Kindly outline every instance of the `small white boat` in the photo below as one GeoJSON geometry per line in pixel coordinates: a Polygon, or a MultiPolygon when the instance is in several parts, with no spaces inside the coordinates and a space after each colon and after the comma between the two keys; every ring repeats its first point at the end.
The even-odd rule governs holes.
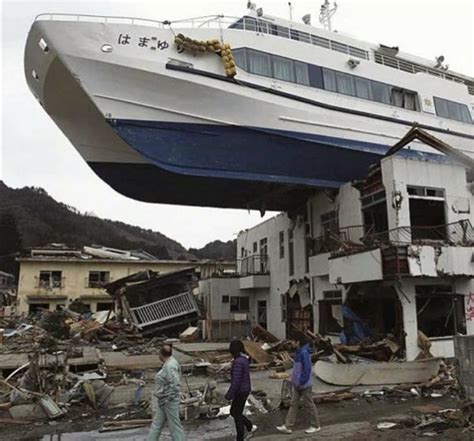
{"type": "Polygon", "coordinates": [[[385,362],[363,363],[337,364],[324,361],[317,361],[314,367],[314,374],[323,381],[329,384],[344,386],[371,385],[389,385],[411,383],[423,383],[428,381],[438,373],[440,365],[440,359],[429,359],[429,360],[402,362],[385,362]]]}

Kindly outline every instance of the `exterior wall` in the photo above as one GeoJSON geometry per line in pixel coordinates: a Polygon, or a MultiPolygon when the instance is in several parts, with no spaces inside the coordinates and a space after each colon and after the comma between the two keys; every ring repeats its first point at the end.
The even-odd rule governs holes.
{"type": "MultiPolygon", "coordinates": [[[[51,310],[55,309],[57,305],[66,305],[79,297],[85,304],[90,304],[92,312],[96,311],[97,303],[111,301],[110,296],[101,288],[92,288],[88,286],[89,271],[110,271],[110,281],[116,280],[134,273],[148,269],[162,273],[170,272],[192,267],[196,267],[197,270],[207,274],[215,268],[208,262],[170,261],[135,261],[84,259],[67,259],[22,258],[20,262],[20,271],[18,287],[18,312],[27,314],[29,307],[28,298],[34,296],[34,303],[48,303],[51,310]],[[63,279],[61,288],[38,288],[38,280],[40,271],[61,271],[63,279]]],[[[229,265],[232,269],[236,266],[229,264],[223,264],[222,268],[228,269],[229,265]]]]}
{"type": "Polygon", "coordinates": [[[342,283],[345,284],[372,281],[383,280],[382,265],[381,266],[382,258],[380,248],[356,254],[329,259],[329,279],[331,283],[336,284],[342,283]]]}
{"type": "Polygon", "coordinates": [[[389,229],[405,226],[410,226],[410,212],[407,185],[441,188],[445,189],[446,212],[445,210],[446,223],[451,223],[470,218],[471,223],[474,223],[474,200],[466,182],[466,173],[463,167],[453,164],[431,162],[393,156],[381,160],[383,183],[386,190],[389,229]],[[392,197],[397,191],[402,195],[402,201],[400,209],[393,208],[392,197]]]}
{"type": "Polygon", "coordinates": [[[304,275],[304,226],[293,225],[293,223],[286,214],[280,214],[248,230],[240,232],[237,241],[237,249],[240,254],[243,247],[249,255],[253,255],[253,242],[259,244],[261,239],[266,238],[268,249],[268,267],[270,275],[270,288],[259,293],[255,298],[255,308],[258,300],[267,300],[267,310],[268,330],[280,339],[286,337],[286,329],[285,324],[282,320],[281,301],[281,295],[285,294],[289,287],[289,280],[296,278],[302,278],[304,275]],[[293,227],[294,243],[295,269],[294,275],[290,276],[289,271],[288,246],[288,230],[293,227]],[[284,257],[280,259],[279,235],[282,230],[284,233],[284,257]]]}

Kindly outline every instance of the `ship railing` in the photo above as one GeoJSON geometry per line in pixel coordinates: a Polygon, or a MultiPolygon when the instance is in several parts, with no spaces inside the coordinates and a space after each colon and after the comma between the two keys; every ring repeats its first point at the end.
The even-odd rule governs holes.
{"type": "Polygon", "coordinates": [[[53,13],[43,13],[35,16],[35,21],[45,20],[60,21],[92,22],[112,24],[128,24],[149,26],[161,28],[176,26],[178,28],[212,28],[221,29],[226,28],[236,23],[242,17],[236,17],[220,15],[210,15],[171,21],[167,20],[162,21],[150,19],[121,16],[112,16],[85,14],[53,13]]]}

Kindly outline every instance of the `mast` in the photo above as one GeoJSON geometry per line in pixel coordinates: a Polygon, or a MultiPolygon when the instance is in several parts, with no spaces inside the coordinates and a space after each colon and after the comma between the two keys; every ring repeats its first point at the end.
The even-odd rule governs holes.
{"type": "Polygon", "coordinates": [[[319,18],[320,23],[324,26],[324,28],[330,30],[328,31],[332,31],[331,19],[332,17],[336,12],[338,7],[336,2],[334,2],[334,5],[331,9],[331,5],[329,1],[329,0],[325,0],[325,1],[321,6],[319,18]]]}

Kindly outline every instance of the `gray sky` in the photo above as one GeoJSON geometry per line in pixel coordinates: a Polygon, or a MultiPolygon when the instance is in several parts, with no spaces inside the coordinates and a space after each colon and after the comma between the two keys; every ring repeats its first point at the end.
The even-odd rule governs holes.
{"type": "MultiPolygon", "coordinates": [[[[231,240],[239,230],[250,227],[261,221],[259,213],[245,211],[149,204],[131,200],[115,192],[92,172],[73,147],[31,95],[23,76],[23,55],[26,36],[36,14],[43,12],[61,12],[142,17],[160,20],[184,18],[217,13],[238,16],[245,12],[247,0],[156,0],[152,2],[127,1],[2,1],[2,114],[0,162],[0,178],[11,187],[36,186],[44,187],[55,199],[74,206],[82,211],[92,212],[99,216],[122,221],[159,231],[189,247],[200,247],[214,239],[231,240]]],[[[403,51],[430,58],[443,54],[452,69],[474,77],[474,0],[340,0],[333,28],[365,40],[399,47],[403,51]]],[[[298,19],[310,11],[316,24],[321,0],[306,1],[293,0],[294,19],[298,19]]],[[[288,17],[288,0],[256,1],[269,14],[288,17]]]]}

